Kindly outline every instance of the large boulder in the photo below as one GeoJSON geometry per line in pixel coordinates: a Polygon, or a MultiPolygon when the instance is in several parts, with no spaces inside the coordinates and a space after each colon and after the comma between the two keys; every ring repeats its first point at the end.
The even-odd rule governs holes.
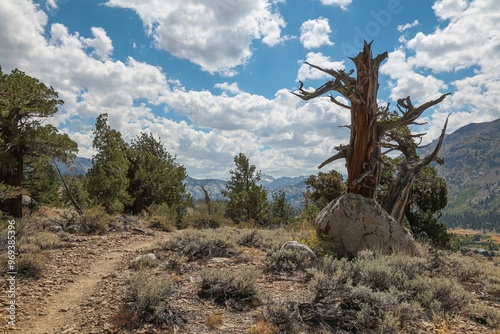
{"type": "Polygon", "coordinates": [[[324,247],[342,256],[354,257],[360,251],[366,249],[378,251],[385,254],[389,254],[398,251],[406,252],[413,255],[417,254],[416,244],[409,230],[394,220],[376,201],[354,194],[346,194],[331,202],[318,214],[315,223],[317,234],[324,242],[324,247]]]}

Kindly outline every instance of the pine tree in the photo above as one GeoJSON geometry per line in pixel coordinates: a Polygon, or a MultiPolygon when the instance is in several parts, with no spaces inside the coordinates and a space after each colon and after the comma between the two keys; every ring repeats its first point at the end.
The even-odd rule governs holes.
{"type": "Polygon", "coordinates": [[[254,221],[260,224],[265,224],[267,218],[266,213],[268,204],[267,201],[267,192],[262,186],[257,184],[261,178],[261,172],[256,172],[256,165],[250,165],[249,160],[242,152],[234,157],[236,169],[230,171],[231,177],[226,183],[226,188],[221,193],[229,199],[227,207],[226,215],[236,222],[243,222],[254,221]]]}
{"type": "Polygon", "coordinates": [[[307,187],[307,189],[304,195],[307,199],[311,201],[320,209],[324,208],[328,203],[340,196],[346,192],[346,185],[342,175],[335,170],[332,170],[327,173],[319,172],[318,175],[311,175],[304,181],[307,187]]]}
{"type": "Polygon", "coordinates": [[[64,102],[58,98],[58,94],[52,87],[48,87],[37,79],[29,76],[23,72],[16,69],[9,74],[4,74],[0,68],[0,179],[1,189],[11,193],[10,195],[0,194],[0,206],[1,210],[15,217],[22,217],[22,194],[18,191],[22,188],[24,181],[24,173],[27,159],[46,157],[67,162],[74,158],[78,145],[65,134],[61,134],[53,125],[43,125],[44,120],[52,116],[58,111],[58,106],[64,102]]]}
{"type": "Polygon", "coordinates": [[[93,166],[88,172],[87,190],[91,198],[95,204],[103,206],[108,213],[122,212],[125,206],[131,203],[131,198],[127,191],[129,184],[129,180],[127,176],[129,165],[126,155],[127,146],[122,137],[120,132],[109,127],[107,114],[101,114],[97,117],[95,129],[93,131],[94,136],[93,147],[98,153],[92,158],[93,166]]]}
{"type": "Polygon", "coordinates": [[[293,213],[292,207],[290,205],[286,200],[286,195],[284,191],[280,190],[272,195],[272,201],[270,204],[269,209],[271,221],[273,225],[286,225],[291,222],[292,217],[293,213]]]}
{"type": "Polygon", "coordinates": [[[131,212],[137,214],[152,204],[166,204],[170,207],[180,209],[184,206],[184,201],[187,195],[184,183],[183,183],[187,175],[184,167],[176,163],[175,160],[163,146],[160,140],[156,140],[152,134],[141,133],[132,143],[128,152],[129,168],[128,175],[130,182],[128,190],[133,199],[133,203],[128,208],[131,212]]]}

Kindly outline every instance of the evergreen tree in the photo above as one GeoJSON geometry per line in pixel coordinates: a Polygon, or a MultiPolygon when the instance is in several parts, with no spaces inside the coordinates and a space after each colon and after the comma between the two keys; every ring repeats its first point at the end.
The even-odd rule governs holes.
{"type": "MultiPolygon", "coordinates": [[[[442,211],[447,206],[447,188],[445,180],[437,175],[436,167],[426,166],[420,172],[412,184],[408,203],[404,215],[405,219],[413,233],[416,237],[427,239],[435,246],[443,248],[447,248],[451,240],[446,227],[443,223],[439,221],[442,211]]],[[[398,168],[397,167],[404,158],[400,157],[395,159],[386,158],[386,162],[381,174],[381,185],[379,193],[379,201],[383,200],[387,191],[395,181],[398,168]]]]}
{"type": "Polygon", "coordinates": [[[265,224],[267,218],[266,213],[268,204],[267,201],[267,194],[261,185],[258,185],[261,175],[260,171],[257,173],[255,165],[250,165],[249,160],[242,152],[234,157],[236,169],[230,171],[231,177],[226,183],[225,188],[221,193],[230,200],[227,206],[226,215],[236,222],[247,221],[254,221],[260,224],[265,224]]]}
{"type": "Polygon", "coordinates": [[[88,172],[88,179],[87,188],[88,192],[95,204],[102,205],[108,213],[123,212],[124,206],[131,203],[131,198],[127,192],[129,181],[127,174],[129,168],[129,164],[126,155],[127,146],[123,139],[120,132],[109,127],[107,114],[101,114],[97,117],[96,126],[93,132],[94,136],[93,147],[98,153],[92,158],[93,166],[88,172]]]}
{"type": "MultiPolygon", "coordinates": [[[[58,98],[58,94],[52,87],[48,87],[37,79],[29,76],[23,72],[16,69],[9,74],[4,74],[0,68],[0,180],[1,188],[11,193],[10,189],[21,189],[24,182],[24,173],[27,159],[41,157],[47,157],[67,162],[74,158],[78,145],[66,135],[60,134],[56,128],[51,125],[43,125],[44,120],[54,115],[63,101],[58,98]]],[[[15,217],[22,217],[22,197],[20,191],[14,195],[0,195],[0,209],[15,217]]]]}
{"type": "MultiPolygon", "coordinates": [[[[65,175],[64,179],[76,203],[80,206],[84,208],[88,207],[91,203],[89,194],[87,190],[86,180],[87,182],[86,176],[80,175],[65,175]]],[[[65,189],[62,194],[62,201],[64,205],[72,205],[72,200],[70,196],[65,189]]]]}
{"type": "Polygon", "coordinates": [[[346,184],[341,174],[335,170],[332,170],[327,173],[319,172],[318,175],[311,175],[304,181],[307,187],[307,189],[304,195],[308,201],[312,201],[320,210],[333,200],[346,193],[346,184]]]}
{"type": "Polygon", "coordinates": [[[128,175],[130,182],[128,190],[133,199],[133,203],[127,208],[137,215],[144,209],[153,204],[161,204],[165,203],[173,208],[180,209],[184,206],[184,202],[187,195],[184,183],[183,183],[187,175],[184,167],[176,163],[175,160],[163,146],[160,140],[157,140],[150,134],[141,133],[132,143],[128,153],[129,166],[128,175]]]}
{"type": "Polygon", "coordinates": [[[284,191],[280,190],[272,195],[272,201],[269,207],[271,221],[273,225],[282,225],[290,223],[293,213],[291,206],[287,203],[286,199],[286,195],[284,191]]]}
{"type": "Polygon", "coordinates": [[[60,192],[61,182],[59,176],[56,171],[52,160],[45,156],[43,157],[39,157],[32,159],[27,159],[24,176],[24,187],[28,192],[29,196],[35,201],[40,204],[55,206],[59,206],[61,203],[60,192]]]}
{"type": "Polygon", "coordinates": [[[419,182],[414,182],[410,200],[410,204],[405,212],[405,216],[408,221],[412,231],[415,236],[426,236],[436,247],[447,248],[450,244],[451,238],[447,231],[445,224],[439,221],[443,210],[447,204],[447,188],[445,180],[437,175],[436,168],[428,166],[422,170],[419,176],[419,182]]]}

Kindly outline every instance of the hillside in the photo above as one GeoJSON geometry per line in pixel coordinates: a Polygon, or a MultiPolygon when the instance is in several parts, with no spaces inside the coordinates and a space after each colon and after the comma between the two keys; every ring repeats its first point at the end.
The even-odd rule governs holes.
{"type": "MultiPolygon", "coordinates": [[[[490,122],[477,124],[473,123],[465,126],[446,136],[439,155],[445,159],[445,164],[437,167],[438,173],[446,180],[448,187],[448,205],[442,219],[449,224],[456,223],[457,219],[462,219],[465,223],[473,217],[488,217],[486,222],[500,227],[500,199],[498,195],[500,190],[500,119],[490,122]]],[[[436,146],[434,141],[427,149],[432,149],[436,146]]]]}

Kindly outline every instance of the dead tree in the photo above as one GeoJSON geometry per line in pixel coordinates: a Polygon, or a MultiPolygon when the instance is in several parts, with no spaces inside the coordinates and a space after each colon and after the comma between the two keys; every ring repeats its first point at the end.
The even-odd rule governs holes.
{"type": "MultiPolygon", "coordinates": [[[[362,52],[352,59],[356,68],[356,77],[351,76],[355,71],[335,70],[321,67],[305,62],[310,66],[330,75],[334,78],[313,91],[308,91],[303,88],[304,83],[300,82],[299,91],[294,94],[304,100],[308,100],[319,97],[329,92],[338,92],[348,103],[342,101],[330,94],[330,100],[335,104],[349,110],[351,114],[351,124],[347,126],[350,130],[350,139],[348,144],[336,147],[338,153],[323,162],[319,168],[339,159],[345,158],[348,177],[347,182],[348,192],[358,194],[368,198],[376,199],[378,189],[380,181],[381,163],[383,163],[382,148],[387,146],[383,139],[385,134],[400,127],[412,125],[425,110],[441,102],[449,94],[445,94],[436,99],[414,108],[409,97],[398,100],[398,107],[400,114],[390,113],[389,106],[385,108],[378,108],[377,95],[379,86],[378,75],[380,65],[388,56],[387,52],[380,54],[376,57],[372,58],[371,43],[364,43],[362,52]]],[[[408,176],[422,168],[409,165],[408,176]]],[[[388,204],[387,211],[392,212],[393,208],[388,204]]]]}
{"type": "Polygon", "coordinates": [[[211,202],[208,191],[202,186],[200,186],[204,193],[205,201],[206,207],[207,205],[208,215],[210,215],[212,214],[211,209],[211,202]]]}

